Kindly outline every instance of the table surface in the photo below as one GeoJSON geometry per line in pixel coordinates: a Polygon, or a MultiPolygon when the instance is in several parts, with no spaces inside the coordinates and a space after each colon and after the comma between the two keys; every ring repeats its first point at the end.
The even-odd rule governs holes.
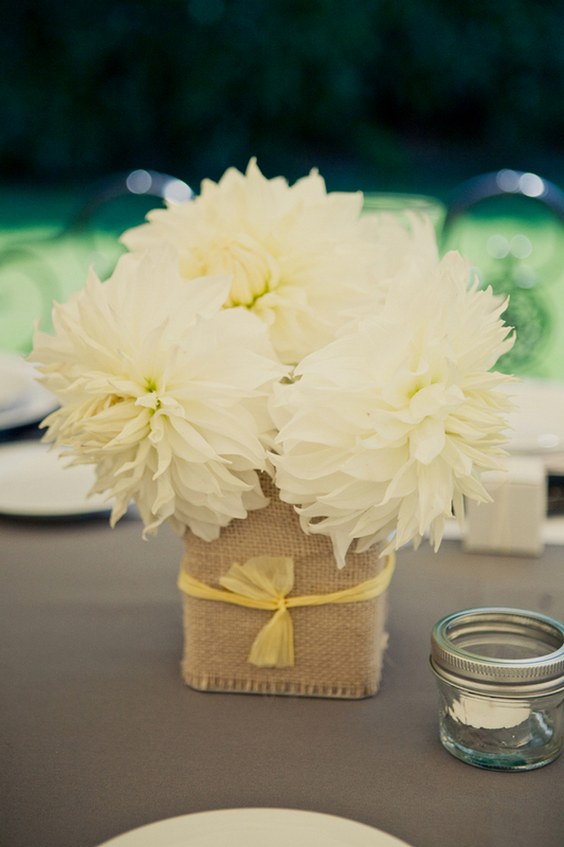
{"type": "Polygon", "coordinates": [[[381,690],[374,698],[352,701],[196,692],[182,684],[179,673],[182,644],[181,604],[175,581],[183,545],[166,527],[154,540],[142,541],[140,523],[132,516],[110,531],[105,519],[43,523],[0,520],[0,687],[1,693],[0,844],[4,847],[94,847],[111,837],[153,821],[197,811],[241,807],[271,807],[309,810],[351,818],[392,834],[415,847],[498,847],[563,847],[564,757],[537,772],[494,773],[465,765],[445,752],[439,743],[435,683],[428,664],[430,630],[437,619],[453,611],[473,606],[496,605],[528,608],[564,618],[564,548],[550,547],[540,559],[468,555],[455,541],[445,542],[437,555],[426,549],[401,551],[390,591],[389,641],[381,690]]]}

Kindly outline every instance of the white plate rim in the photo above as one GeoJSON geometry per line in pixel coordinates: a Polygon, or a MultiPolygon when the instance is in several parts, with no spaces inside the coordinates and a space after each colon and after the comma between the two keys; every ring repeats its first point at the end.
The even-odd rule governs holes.
{"type": "MultiPolygon", "coordinates": [[[[325,813],[285,808],[249,807],[212,810],[187,814],[150,823],[112,838],[97,847],[151,847],[158,843],[160,847],[180,847],[181,843],[187,847],[198,847],[198,832],[206,837],[223,834],[229,826],[230,847],[243,847],[253,843],[249,841],[249,828],[255,827],[264,830],[273,827],[286,838],[292,838],[292,832],[283,833],[287,830],[306,827],[310,830],[312,839],[331,833],[332,837],[343,835],[342,847],[411,847],[407,843],[392,835],[370,826],[348,818],[325,813]]],[[[305,843],[294,841],[295,847],[306,847],[305,843]]],[[[323,843],[308,841],[308,845],[323,843]]]]}
{"type": "Polygon", "coordinates": [[[57,398],[37,380],[38,371],[23,357],[18,354],[0,353],[0,364],[4,367],[8,367],[16,371],[20,371],[30,382],[29,389],[23,397],[21,401],[14,405],[0,410],[0,431],[7,431],[41,421],[46,415],[55,410],[58,406],[57,398]]]}
{"type": "MultiPolygon", "coordinates": [[[[53,518],[110,514],[112,503],[102,499],[102,495],[96,495],[92,498],[87,498],[87,483],[76,492],[76,503],[63,505],[54,496],[40,505],[29,502],[24,506],[20,505],[17,499],[10,505],[10,498],[11,490],[2,489],[1,485],[3,478],[7,476],[15,459],[28,460],[35,456],[40,459],[45,458],[50,451],[50,447],[41,441],[35,440],[21,441],[4,444],[0,446],[0,493],[0,516],[8,517],[53,518]]],[[[72,470],[64,468],[61,462],[61,473],[67,474],[66,479],[71,479],[68,475],[72,470]]],[[[92,472],[91,486],[94,481],[93,469],[89,468],[92,472]]],[[[58,455],[53,449],[53,459],[58,455]]],[[[32,478],[29,485],[33,485],[32,478]]]]}
{"type": "Polygon", "coordinates": [[[15,367],[3,357],[0,360],[0,411],[8,410],[21,405],[31,388],[31,376],[23,371],[20,367],[15,367]]]}

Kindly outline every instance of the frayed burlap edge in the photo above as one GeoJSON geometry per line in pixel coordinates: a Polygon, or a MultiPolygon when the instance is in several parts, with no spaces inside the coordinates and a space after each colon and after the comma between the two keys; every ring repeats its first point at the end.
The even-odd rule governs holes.
{"type": "MultiPolygon", "coordinates": [[[[289,668],[265,668],[252,666],[247,659],[253,640],[272,613],[183,595],[184,653],[181,667],[183,680],[192,688],[207,691],[355,699],[375,695],[380,685],[383,655],[387,641],[385,630],[387,603],[385,593],[374,599],[355,603],[296,608],[291,610],[294,629],[295,665],[289,668]]],[[[234,520],[217,541],[208,544],[187,531],[182,568],[193,577],[215,587],[234,562],[243,563],[251,557],[262,555],[293,556],[295,571],[294,595],[319,594],[336,592],[375,577],[385,565],[385,558],[379,558],[379,548],[364,554],[350,554],[342,571],[336,566],[330,541],[323,536],[307,536],[301,529],[293,507],[280,501],[270,480],[266,476],[262,481],[264,493],[272,499],[268,507],[251,513],[244,521],[234,520]]]]}

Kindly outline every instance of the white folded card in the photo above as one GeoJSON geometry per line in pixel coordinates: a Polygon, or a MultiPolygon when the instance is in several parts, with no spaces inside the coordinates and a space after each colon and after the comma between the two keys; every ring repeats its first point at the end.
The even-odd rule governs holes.
{"type": "Polygon", "coordinates": [[[544,548],[543,527],[547,510],[547,482],[544,462],[542,457],[510,456],[506,472],[489,472],[483,475],[482,481],[493,502],[482,504],[467,502],[466,507],[466,527],[463,543],[466,550],[476,552],[491,552],[503,554],[540,556],[544,548]]]}

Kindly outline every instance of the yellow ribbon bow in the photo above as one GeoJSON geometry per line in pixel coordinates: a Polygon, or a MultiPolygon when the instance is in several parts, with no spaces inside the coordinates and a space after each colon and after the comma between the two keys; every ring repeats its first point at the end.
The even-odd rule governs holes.
{"type": "Polygon", "coordinates": [[[225,590],[215,588],[200,581],[181,570],[178,581],[179,588],[189,596],[201,599],[221,601],[249,608],[274,611],[273,616],[261,629],[255,639],[248,657],[249,663],[259,667],[290,667],[294,665],[294,650],[293,625],[289,609],[294,607],[357,602],[373,599],[383,593],[389,585],[395,564],[395,556],[389,556],[383,570],[375,577],[346,589],[331,593],[288,597],[294,585],[294,563],[291,557],[257,556],[242,564],[234,563],[226,575],[219,579],[225,590]]]}

